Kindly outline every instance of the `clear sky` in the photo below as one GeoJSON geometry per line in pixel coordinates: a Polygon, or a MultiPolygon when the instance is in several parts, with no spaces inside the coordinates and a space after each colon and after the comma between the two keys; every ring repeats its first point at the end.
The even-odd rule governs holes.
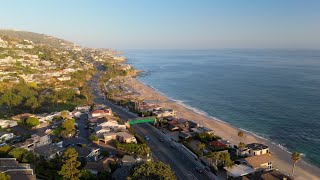
{"type": "Polygon", "coordinates": [[[122,49],[151,48],[173,48],[177,49],[184,48],[316,48],[320,48],[320,0],[314,0],[156,0],[48,0],[3,0],[0,4],[0,28],[24,30],[56,36],[85,46],[122,49]]]}

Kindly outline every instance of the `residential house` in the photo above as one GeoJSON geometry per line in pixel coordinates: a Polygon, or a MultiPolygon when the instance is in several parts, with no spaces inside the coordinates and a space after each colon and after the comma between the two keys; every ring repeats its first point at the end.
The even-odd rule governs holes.
{"type": "Polygon", "coordinates": [[[137,160],[132,156],[126,155],[125,154],[121,160],[121,164],[124,166],[132,166],[137,163],[137,160]]]}
{"type": "Polygon", "coordinates": [[[108,132],[104,133],[99,137],[101,141],[103,141],[105,144],[112,141],[117,139],[117,134],[114,132],[108,132]]]}
{"type": "Polygon", "coordinates": [[[0,141],[1,143],[11,139],[14,138],[14,134],[12,133],[0,131],[0,141]]]}
{"type": "Polygon", "coordinates": [[[249,166],[240,164],[241,165],[239,165],[236,164],[231,167],[224,167],[224,169],[225,169],[227,173],[226,172],[227,176],[227,179],[233,179],[241,177],[255,172],[255,170],[249,166]]]}
{"type": "Polygon", "coordinates": [[[1,128],[5,128],[17,126],[17,121],[8,120],[4,120],[0,119],[0,124],[1,128]]]}
{"type": "Polygon", "coordinates": [[[269,147],[263,144],[257,143],[250,143],[252,144],[247,144],[246,146],[249,150],[249,155],[252,156],[260,155],[269,153],[269,147]]]}
{"type": "Polygon", "coordinates": [[[118,124],[118,122],[116,121],[106,121],[108,122],[104,122],[97,125],[97,127],[108,128],[112,129],[116,131],[120,130],[124,130],[126,129],[126,125],[122,124],[118,124]]]}
{"type": "Polygon", "coordinates": [[[153,114],[158,118],[162,118],[167,117],[176,116],[176,111],[172,109],[164,109],[166,110],[162,110],[154,111],[153,114]]]}
{"type": "Polygon", "coordinates": [[[11,117],[12,120],[19,121],[24,120],[30,117],[35,117],[35,115],[33,114],[27,113],[22,114],[16,115],[11,117]]]}
{"type": "Polygon", "coordinates": [[[137,143],[137,141],[134,135],[131,134],[127,132],[118,132],[116,133],[118,141],[125,143],[137,143]]]}
{"type": "Polygon", "coordinates": [[[44,146],[37,147],[34,149],[34,153],[41,159],[48,160],[46,161],[53,159],[57,157],[59,157],[63,154],[64,148],[62,147],[57,146],[52,144],[48,144],[46,145],[42,145],[44,146]]]}
{"type": "Polygon", "coordinates": [[[98,160],[99,158],[100,152],[100,148],[87,147],[83,147],[75,146],[74,147],[78,153],[79,160],[80,159],[82,159],[87,161],[88,162],[92,162],[92,161],[94,162],[98,160]]]}
{"type": "Polygon", "coordinates": [[[105,133],[112,131],[112,129],[110,128],[104,128],[100,126],[97,127],[96,128],[95,126],[94,131],[97,136],[100,136],[105,133]]]}
{"type": "Polygon", "coordinates": [[[266,154],[255,156],[253,156],[245,158],[245,164],[248,165],[257,171],[260,172],[267,170],[271,170],[273,168],[272,164],[273,160],[273,156],[269,153],[266,153],[266,154]]]}
{"type": "Polygon", "coordinates": [[[192,137],[191,133],[186,131],[181,131],[179,134],[179,138],[182,139],[188,139],[192,137]]]}
{"type": "Polygon", "coordinates": [[[90,162],[86,163],[85,167],[83,168],[89,170],[93,175],[97,176],[99,172],[103,172],[107,171],[107,172],[111,173],[111,171],[110,164],[113,163],[117,163],[115,159],[113,158],[105,158],[103,159],[98,162],[90,162]]]}
{"type": "Polygon", "coordinates": [[[94,110],[90,112],[89,116],[90,118],[95,117],[96,117],[111,116],[112,114],[112,110],[110,109],[105,109],[101,110],[94,110]]]}
{"type": "Polygon", "coordinates": [[[89,112],[91,108],[91,106],[79,106],[75,108],[77,110],[83,112],[89,112]]]}
{"type": "Polygon", "coordinates": [[[8,176],[9,175],[12,180],[36,180],[36,175],[35,175],[33,170],[30,165],[31,164],[24,163],[20,163],[14,158],[0,158],[0,170],[1,172],[5,172],[8,176]]]}
{"type": "Polygon", "coordinates": [[[253,180],[292,180],[295,178],[286,175],[276,170],[270,170],[272,171],[267,171],[259,173],[251,174],[252,175],[247,175],[248,179],[253,180]]]}
{"type": "Polygon", "coordinates": [[[221,149],[226,148],[227,148],[227,145],[219,141],[214,141],[210,142],[210,145],[214,147],[215,148],[221,149]]]}
{"type": "Polygon", "coordinates": [[[190,131],[197,133],[195,134],[205,133],[210,134],[214,134],[215,133],[212,129],[202,126],[200,127],[190,128],[190,131]]]}
{"type": "Polygon", "coordinates": [[[28,139],[23,142],[15,144],[14,146],[20,148],[24,148],[28,150],[29,151],[33,151],[36,147],[40,147],[51,143],[52,141],[50,137],[51,136],[44,133],[40,133],[38,134],[34,134],[28,139]]]}

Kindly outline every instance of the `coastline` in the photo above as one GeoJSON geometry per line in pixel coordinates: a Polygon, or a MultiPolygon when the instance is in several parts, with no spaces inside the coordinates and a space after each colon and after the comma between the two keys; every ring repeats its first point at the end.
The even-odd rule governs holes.
{"type": "MultiPolygon", "coordinates": [[[[274,163],[274,168],[277,169],[286,174],[291,174],[292,165],[292,161],[290,157],[290,152],[286,149],[280,145],[273,142],[265,138],[259,136],[251,132],[236,127],[217,118],[208,115],[204,112],[195,108],[189,106],[180,101],[173,99],[158,91],[152,87],[142,82],[135,78],[130,77],[125,80],[129,85],[138,91],[143,99],[152,100],[157,100],[159,105],[166,108],[171,108],[177,110],[177,117],[189,119],[199,123],[200,124],[208,127],[214,130],[216,133],[218,135],[234,144],[238,144],[240,140],[236,133],[240,130],[244,131],[245,135],[241,140],[242,141],[247,144],[249,143],[258,142],[268,145],[272,154],[273,154],[275,158],[274,163]]],[[[312,165],[302,160],[303,161],[298,162],[295,171],[295,179],[319,179],[320,175],[320,168],[312,165]]]]}

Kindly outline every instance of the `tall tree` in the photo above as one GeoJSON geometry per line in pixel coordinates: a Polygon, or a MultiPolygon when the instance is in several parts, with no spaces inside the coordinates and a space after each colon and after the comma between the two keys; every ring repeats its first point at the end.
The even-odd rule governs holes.
{"type": "Polygon", "coordinates": [[[291,155],[291,158],[293,162],[292,172],[291,176],[295,175],[294,174],[295,166],[297,162],[301,160],[301,154],[297,152],[293,152],[291,155]]]}
{"type": "Polygon", "coordinates": [[[63,177],[63,179],[72,180],[79,180],[81,176],[81,172],[78,168],[81,164],[78,160],[77,162],[78,154],[74,148],[68,148],[67,151],[64,152],[63,157],[63,166],[61,167],[61,171],[60,171],[57,173],[63,177]]]}

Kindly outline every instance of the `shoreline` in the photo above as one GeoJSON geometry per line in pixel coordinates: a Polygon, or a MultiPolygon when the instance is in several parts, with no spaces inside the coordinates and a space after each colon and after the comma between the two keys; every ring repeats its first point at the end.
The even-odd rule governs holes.
{"type": "MultiPolygon", "coordinates": [[[[157,100],[159,105],[166,108],[171,108],[177,110],[177,117],[189,119],[199,123],[212,129],[220,136],[224,139],[229,140],[233,144],[238,144],[240,140],[247,144],[249,143],[258,142],[268,145],[272,154],[273,154],[275,158],[274,163],[274,168],[277,169],[286,174],[291,174],[292,162],[290,156],[290,152],[286,148],[281,145],[266,138],[262,137],[244,129],[239,128],[231,124],[217,118],[209,115],[203,111],[185,104],[182,101],[176,100],[172,98],[152,87],[142,82],[136,78],[128,77],[130,78],[126,78],[126,82],[140,93],[140,97],[149,100],[157,100]],[[243,131],[246,135],[241,139],[236,135],[239,130],[243,131]]],[[[320,179],[320,168],[314,165],[310,164],[304,160],[302,160],[297,163],[295,171],[295,179],[320,179]]]]}

